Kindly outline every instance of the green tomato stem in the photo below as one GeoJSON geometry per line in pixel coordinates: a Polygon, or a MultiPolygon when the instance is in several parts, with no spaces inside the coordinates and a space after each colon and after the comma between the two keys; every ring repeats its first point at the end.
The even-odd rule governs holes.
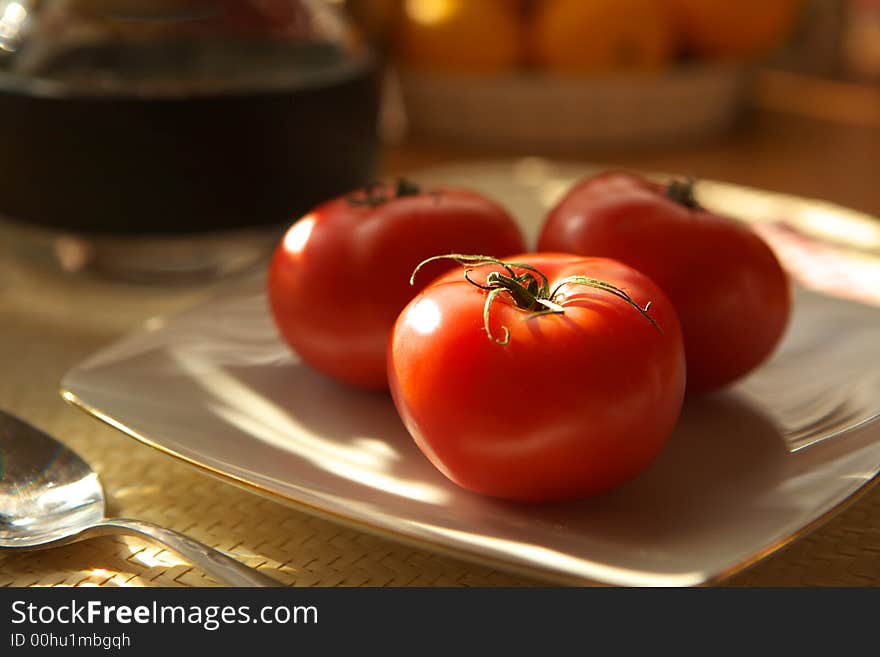
{"type": "Polygon", "coordinates": [[[696,181],[693,177],[689,177],[683,180],[674,180],[669,183],[666,189],[666,196],[677,203],[691,210],[701,210],[702,208],[695,198],[694,190],[696,181]]]}
{"type": "Polygon", "coordinates": [[[509,344],[510,330],[502,325],[503,337],[499,338],[493,334],[490,324],[490,311],[498,296],[506,292],[517,307],[530,313],[527,319],[550,314],[561,314],[565,312],[564,301],[558,301],[563,289],[566,285],[580,285],[604,291],[625,301],[650,322],[655,329],[662,333],[662,328],[648,312],[652,304],[648,302],[643,309],[623,290],[605,281],[578,275],[565,278],[557,283],[551,292],[547,276],[534,267],[524,263],[506,262],[490,256],[453,254],[430,257],[416,267],[410,279],[410,285],[414,284],[417,275],[423,267],[432,262],[442,260],[452,260],[465,268],[464,277],[472,285],[488,292],[483,311],[484,327],[489,338],[500,345],[509,344]],[[501,266],[507,275],[497,271],[489,272],[485,284],[474,280],[470,275],[473,270],[488,265],[501,266]],[[526,270],[517,275],[515,269],[526,270]]]}
{"type": "Polygon", "coordinates": [[[365,206],[371,208],[377,207],[391,200],[421,194],[421,188],[416,184],[403,178],[399,178],[395,185],[393,194],[389,195],[385,193],[386,185],[381,182],[375,181],[365,186],[363,198],[356,193],[349,196],[347,200],[350,205],[357,206],[365,206]]]}

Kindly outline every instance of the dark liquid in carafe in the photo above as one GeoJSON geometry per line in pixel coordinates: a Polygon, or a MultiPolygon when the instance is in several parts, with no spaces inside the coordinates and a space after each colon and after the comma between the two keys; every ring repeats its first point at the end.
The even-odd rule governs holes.
{"type": "MultiPolygon", "coordinates": [[[[116,234],[200,233],[289,223],[322,200],[371,181],[377,152],[378,78],[368,59],[354,60],[328,47],[260,47],[219,43],[216,50],[235,72],[227,87],[214,66],[210,75],[194,76],[182,86],[166,82],[169,71],[187,60],[188,51],[177,51],[169,44],[150,46],[149,52],[103,46],[64,52],[44,63],[32,78],[5,73],[0,76],[0,214],[11,219],[79,233],[116,234]],[[128,89],[123,93],[113,88],[121,80],[128,89]]],[[[211,49],[201,45],[198,56],[209,61],[211,49]]]]}

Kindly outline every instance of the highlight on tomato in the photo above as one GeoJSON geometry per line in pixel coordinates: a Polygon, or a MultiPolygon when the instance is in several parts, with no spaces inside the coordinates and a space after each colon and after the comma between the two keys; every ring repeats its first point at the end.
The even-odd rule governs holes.
{"type": "Polygon", "coordinates": [[[693,181],[675,181],[664,185],[624,172],[609,172],[588,178],[575,185],[547,216],[538,243],[538,249],[617,259],[646,274],[664,290],[675,306],[682,326],[687,357],[688,391],[698,392],[713,391],[740,379],[764,362],[781,342],[789,321],[792,303],[789,279],[773,252],[763,240],[745,224],[703,208],[695,198],[693,181]]]}
{"type": "Polygon", "coordinates": [[[305,363],[339,381],[366,389],[387,389],[386,353],[390,332],[401,310],[426,283],[453,266],[435,261],[415,288],[408,283],[413,269],[422,261],[440,251],[471,251],[507,255],[524,250],[523,236],[512,218],[502,206],[474,191],[457,188],[422,189],[404,180],[394,184],[376,184],[324,203],[296,222],[279,244],[270,263],[267,285],[269,306],[280,335],[305,363]]]}
{"type": "Polygon", "coordinates": [[[438,469],[456,484],[475,492],[504,499],[534,502],[570,500],[596,495],[633,478],[650,465],[670,436],[681,410],[685,386],[684,348],[678,318],[667,295],[645,275],[615,260],[557,254],[527,254],[506,260],[477,256],[449,256],[463,267],[438,278],[407,305],[395,325],[388,348],[388,376],[393,398],[400,415],[419,448],[438,469]]]}

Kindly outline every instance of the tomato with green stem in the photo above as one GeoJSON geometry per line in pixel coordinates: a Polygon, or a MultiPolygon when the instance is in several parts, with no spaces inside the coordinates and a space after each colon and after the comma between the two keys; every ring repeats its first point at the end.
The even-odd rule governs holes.
{"type": "Polygon", "coordinates": [[[694,197],[693,181],[675,181],[665,185],[623,172],[609,172],[585,179],[573,187],[549,213],[539,238],[538,249],[617,259],[648,275],[669,295],[678,313],[684,334],[689,392],[704,392],[718,389],[748,374],[770,356],[783,337],[792,310],[789,279],[769,246],[747,225],[703,208],[694,197]]]}
{"type": "Polygon", "coordinates": [[[387,389],[386,350],[391,329],[401,310],[423,285],[452,266],[435,262],[417,287],[409,286],[410,274],[420,262],[441,250],[471,250],[504,256],[524,249],[522,234],[510,215],[498,204],[476,192],[458,188],[424,189],[402,180],[397,185],[377,184],[326,202],[295,223],[277,247],[269,268],[267,287],[270,310],[282,339],[310,366],[339,381],[366,389],[387,389]]]}
{"type": "Polygon", "coordinates": [[[388,367],[391,392],[402,420],[424,454],[449,479],[467,489],[498,498],[535,502],[577,499],[601,493],[637,475],[651,463],[671,434],[681,410],[685,383],[684,351],[678,318],[667,296],[648,277],[617,261],[560,254],[535,254],[516,256],[508,262],[479,256],[450,256],[465,268],[442,276],[413,299],[399,317],[389,342],[388,367]]]}

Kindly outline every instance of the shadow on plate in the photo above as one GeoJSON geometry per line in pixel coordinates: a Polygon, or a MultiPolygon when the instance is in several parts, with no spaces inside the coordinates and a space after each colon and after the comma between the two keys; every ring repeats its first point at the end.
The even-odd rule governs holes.
{"type": "MultiPolygon", "coordinates": [[[[237,369],[233,375],[273,405],[282,408],[308,432],[345,448],[357,449],[360,440],[378,440],[388,447],[390,457],[381,462],[385,476],[404,481],[420,481],[444,488],[447,493],[445,503],[461,517],[461,523],[506,533],[523,531],[533,538],[537,527],[548,533],[578,534],[593,526],[610,540],[653,541],[660,535],[703,531],[708,518],[734,515],[750,505],[749,495],[762,495],[777,477],[784,460],[790,457],[782,438],[772,423],[750,404],[729,393],[688,400],[676,431],[654,464],[634,480],[602,496],[581,502],[560,504],[524,505],[489,499],[464,491],[446,481],[418,450],[399,419],[388,394],[356,391],[327,379],[298,364],[288,364],[270,373],[237,369]]],[[[340,463],[329,458],[322,463],[330,473],[339,469],[340,463]]],[[[291,436],[291,449],[297,453],[296,438],[291,436]]],[[[378,467],[376,461],[361,467],[378,467]]],[[[292,457],[278,452],[281,459],[292,457]]]]}

